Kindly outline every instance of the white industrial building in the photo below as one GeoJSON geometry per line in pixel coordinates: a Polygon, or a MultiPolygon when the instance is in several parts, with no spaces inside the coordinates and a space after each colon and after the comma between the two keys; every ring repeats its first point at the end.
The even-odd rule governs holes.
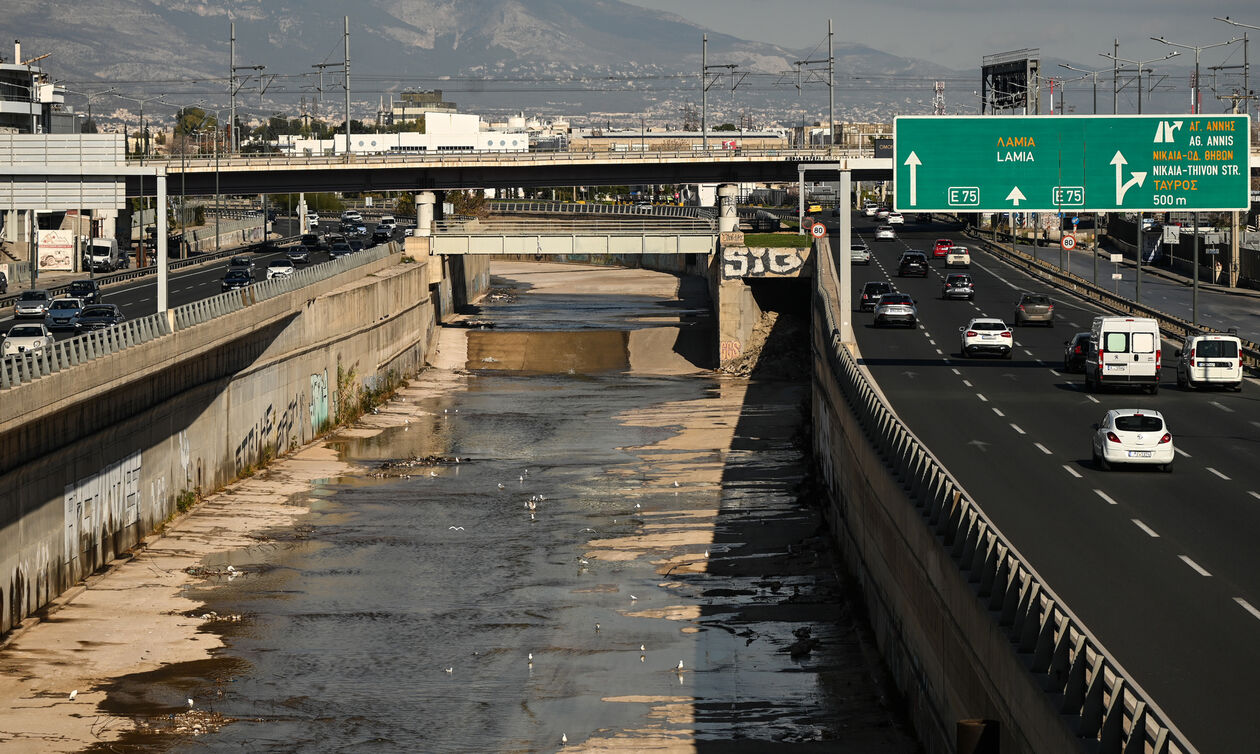
{"type": "MultiPolygon", "coordinates": [[[[528,152],[528,134],[522,131],[510,131],[484,130],[479,116],[468,114],[430,112],[425,114],[425,132],[369,133],[351,134],[350,152],[357,154],[457,153],[468,152],[528,152]]],[[[346,138],[344,132],[331,139],[310,139],[292,135],[284,135],[279,138],[278,147],[282,153],[300,156],[346,154],[346,138]]]]}

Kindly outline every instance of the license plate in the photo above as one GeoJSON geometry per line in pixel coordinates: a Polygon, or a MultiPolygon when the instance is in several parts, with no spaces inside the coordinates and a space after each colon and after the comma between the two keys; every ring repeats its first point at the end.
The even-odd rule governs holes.
{"type": "Polygon", "coordinates": [[[1147,458],[1151,457],[1151,451],[1128,451],[1128,457],[1135,458],[1147,458]]]}
{"type": "Polygon", "coordinates": [[[1110,364],[1106,366],[1106,371],[1117,371],[1125,369],[1126,365],[1120,364],[1110,364]]]}
{"type": "Polygon", "coordinates": [[[982,336],[983,341],[984,340],[992,340],[996,339],[996,336],[988,334],[986,334],[982,336]]]}

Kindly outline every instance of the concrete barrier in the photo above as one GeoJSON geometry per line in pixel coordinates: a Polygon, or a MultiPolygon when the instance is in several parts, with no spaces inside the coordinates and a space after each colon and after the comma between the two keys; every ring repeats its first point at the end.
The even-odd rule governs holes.
{"type": "Polygon", "coordinates": [[[427,263],[401,264],[397,254],[118,352],[102,356],[90,364],[50,374],[6,391],[0,419],[0,631],[7,631],[65,589],[132,546],[166,520],[194,490],[212,491],[275,454],[312,440],[358,401],[363,391],[381,388],[421,367],[432,344],[435,325],[427,263]]]}

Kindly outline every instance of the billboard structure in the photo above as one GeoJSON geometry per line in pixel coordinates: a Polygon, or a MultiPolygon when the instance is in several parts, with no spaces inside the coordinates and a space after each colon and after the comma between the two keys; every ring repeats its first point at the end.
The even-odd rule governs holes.
{"type": "Polygon", "coordinates": [[[1039,115],[1039,96],[1040,54],[1038,49],[1024,49],[984,56],[982,62],[981,115],[1006,113],[1024,115],[1039,115]]]}

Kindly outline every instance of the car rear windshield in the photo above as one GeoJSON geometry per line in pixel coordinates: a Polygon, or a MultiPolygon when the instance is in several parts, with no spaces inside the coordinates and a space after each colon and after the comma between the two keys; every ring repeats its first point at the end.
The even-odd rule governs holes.
{"type": "Polygon", "coordinates": [[[76,309],[80,308],[80,304],[76,301],[68,300],[55,300],[50,307],[52,309],[76,309]]]}
{"type": "Polygon", "coordinates": [[[865,292],[870,293],[888,292],[892,290],[891,285],[887,283],[867,283],[865,286],[865,292]]]}
{"type": "Polygon", "coordinates": [[[1158,417],[1143,415],[1128,415],[1124,416],[1118,416],[1115,421],[1115,428],[1122,431],[1143,432],[1155,432],[1163,430],[1163,421],[1158,417]]]}
{"type": "Polygon", "coordinates": [[[947,283],[951,285],[971,285],[971,280],[968,276],[962,275],[952,275],[947,279],[947,283]]]}
{"type": "Polygon", "coordinates": [[[27,326],[15,326],[9,330],[8,337],[40,337],[44,335],[42,329],[37,326],[25,325],[27,326]]]}
{"type": "Polygon", "coordinates": [[[1196,346],[1196,355],[1205,358],[1236,358],[1238,355],[1238,346],[1236,342],[1228,340],[1205,340],[1199,342],[1196,346]]]}
{"type": "Polygon", "coordinates": [[[46,291],[33,291],[29,290],[24,292],[20,295],[19,300],[26,301],[46,300],[50,297],[46,291]]]}
{"type": "Polygon", "coordinates": [[[87,281],[75,281],[70,284],[70,290],[78,292],[81,291],[91,291],[95,290],[95,285],[87,281]]]}
{"type": "Polygon", "coordinates": [[[80,316],[107,316],[113,314],[113,309],[105,304],[101,306],[91,306],[87,307],[82,311],[80,316]]]}
{"type": "Polygon", "coordinates": [[[1051,304],[1047,296],[1031,295],[1033,296],[1024,296],[1022,303],[1026,305],[1033,305],[1042,306],[1051,304]]]}
{"type": "Polygon", "coordinates": [[[1002,330],[1006,330],[1006,324],[999,322],[973,322],[970,329],[989,331],[1002,330]]]}
{"type": "Polygon", "coordinates": [[[913,300],[909,295],[903,294],[886,294],[880,298],[880,304],[912,304],[913,300]]]}

